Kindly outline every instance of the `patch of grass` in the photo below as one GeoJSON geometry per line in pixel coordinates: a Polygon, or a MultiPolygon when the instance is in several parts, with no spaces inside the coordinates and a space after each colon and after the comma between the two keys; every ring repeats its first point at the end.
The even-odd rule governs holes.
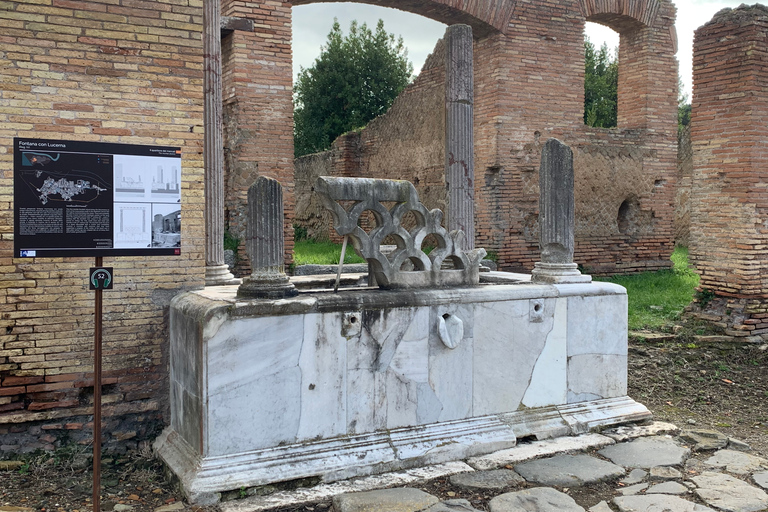
{"type": "Polygon", "coordinates": [[[699,283],[699,277],[688,265],[688,248],[677,246],[671,257],[674,264],[673,269],[625,276],[614,276],[610,278],[597,280],[612,282],[627,288],[629,307],[629,330],[650,329],[662,329],[678,319],[684,307],[691,302],[695,289],[699,283]]]}
{"type": "MultiPolygon", "coordinates": [[[[341,253],[342,245],[329,242],[322,242],[311,240],[296,240],[294,246],[294,265],[314,264],[327,265],[338,264],[341,253]]],[[[363,259],[356,255],[351,243],[348,243],[345,255],[344,264],[360,263],[364,263],[363,259]]]]}

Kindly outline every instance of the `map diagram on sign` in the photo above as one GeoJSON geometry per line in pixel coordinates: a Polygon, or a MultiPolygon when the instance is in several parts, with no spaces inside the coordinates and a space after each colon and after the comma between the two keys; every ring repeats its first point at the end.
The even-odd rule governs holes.
{"type": "MultiPolygon", "coordinates": [[[[39,169],[21,170],[18,175],[28,187],[35,192],[41,204],[46,205],[50,201],[72,202],[86,204],[91,202],[98,198],[99,194],[108,191],[107,185],[96,173],[76,170],[66,171],[47,171],[39,169]]],[[[40,155],[39,158],[46,158],[49,162],[54,159],[48,155],[40,155]]]]}

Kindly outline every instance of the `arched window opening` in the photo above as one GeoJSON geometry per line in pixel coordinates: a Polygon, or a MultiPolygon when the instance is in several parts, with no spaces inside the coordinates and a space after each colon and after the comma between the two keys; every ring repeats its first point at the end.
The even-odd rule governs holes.
{"type": "Polygon", "coordinates": [[[585,29],[584,49],[585,55],[584,104],[584,123],[589,126],[601,128],[613,128],[617,126],[618,110],[618,87],[619,59],[618,50],[619,34],[608,27],[595,23],[587,22],[585,29]]]}

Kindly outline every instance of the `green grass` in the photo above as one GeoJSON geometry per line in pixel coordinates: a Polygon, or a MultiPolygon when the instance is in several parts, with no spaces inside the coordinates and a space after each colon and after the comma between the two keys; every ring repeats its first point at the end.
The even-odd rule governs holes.
{"type": "Polygon", "coordinates": [[[625,276],[614,276],[610,278],[602,278],[597,280],[612,282],[627,288],[629,307],[629,330],[650,329],[662,329],[678,319],[684,307],[691,302],[695,289],[699,283],[699,277],[688,265],[688,251],[686,247],[676,247],[671,258],[674,264],[673,269],[625,276]]]}
{"type": "MultiPolygon", "coordinates": [[[[294,265],[316,264],[325,265],[338,264],[340,258],[342,245],[329,242],[320,242],[306,239],[296,241],[294,247],[294,265]]],[[[356,255],[351,243],[349,243],[346,250],[344,264],[360,263],[364,263],[364,260],[356,255]]]]}

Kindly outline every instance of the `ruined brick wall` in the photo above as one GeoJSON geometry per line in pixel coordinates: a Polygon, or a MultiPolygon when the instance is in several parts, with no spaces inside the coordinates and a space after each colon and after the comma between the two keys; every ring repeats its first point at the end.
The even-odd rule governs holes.
{"type": "Polygon", "coordinates": [[[711,21],[697,30],[694,39],[694,64],[691,134],[693,149],[693,173],[691,197],[691,235],[690,260],[701,275],[701,285],[707,300],[699,303],[705,319],[726,325],[733,331],[745,335],[768,335],[768,199],[764,190],[768,181],[768,154],[764,148],[768,139],[768,126],[765,122],[768,110],[768,7],[757,4],[719,11],[711,21]],[[737,309],[744,311],[743,315],[731,315],[737,309]]]}
{"type": "Polygon", "coordinates": [[[0,453],[50,448],[69,441],[89,442],[93,391],[92,365],[94,296],[87,288],[87,271],[95,262],[87,258],[13,259],[13,136],[178,146],[182,147],[182,255],[177,257],[135,257],[105,258],[104,265],[115,267],[115,289],[104,292],[104,326],[103,335],[105,440],[109,449],[149,438],[167,421],[167,348],[169,300],[179,291],[203,286],[204,273],[203,176],[202,163],[202,7],[198,0],[159,0],[151,2],[80,1],[56,0],[33,2],[9,0],[0,7],[0,169],[2,212],[0,216],[0,330],[0,453]]]}
{"type": "MultiPolygon", "coordinates": [[[[646,1],[623,5],[609,2],[599,5],[569,1],[516,4],[511,20],[500,33],[481,28],[476,38],[474,53],[475,95],[475,187],[476,245],[497,253],[501,269],[530,271],[538,257],[538,172],[541,148],[548,137],[557,137],[574,149],[576,189],[576,261],[594,273],[630,272],[671,267],[669,259],[674,243],[674,203],[676,184],[676,129],[677,65],[675,60],[674,7],[668,2],[646,1]],[[613,130],[583,126],[583,32],[585,20],[600,22],[620,32],[619,126],[613,130]]],[[[405,179],[415,182],[427,207],[447,207],[444,172],[444,69],[437,46],[432,63],[386,114],[358,133],[342,136],[335,144],[333,162],[345,162],[344,175],[405,179]],[[345,156],[342,145],[357,153],[345,156]],[[350,145],[350,137],[360,142],[350,145]]],[[[334,166],[337,176],[343,171],[334,166]]]]}
{"type": "Polygon", "coordinates": [[[308,235],[313,238],[335,240],[339,238],[331,228],[331,219],[312,192],[312,187],[317,177],[323,175],[393,179],[405,179],[412,182],[419,192],[420,200],[429,208],[446,209],[446,187],[443,169],[445,130],[444,110],[445,96],[445,45],[441,39],[432,54],[427,58],[419,75],[395,101],[387,113],[371,121],[364,129],[339,136],[329,151],[297,158],[295,163],[296,208],[295,221],[307,229],[308,235]]]}
{"type": "Polygon", "coordinates": [[[701,286],[723,295],[768,297],[768,256],[765,251],[768,235],[765,223],[768,213],[768,202],[763,191],[768,178],[768,171],[765,144],[768,139],[768,126],[765,121],[768,110],[768,7],[758,6],[721,11],[708,23],[696,30],[694,42],[694,83],[692,107],[691,134],[694,158],[693,187],[691,197],[691,213],[694,220],[691,230],[691,260],[701,274],[701,286]]]}
{"type": "MultiPolygon", "coordinates": [[[[247,190],[260,174],[280,181],[284,191],[286,263],[292,261],[293,243],[292,215],[294,210],[292,69],[291,60],[291,3],[287,1],[264,2],[260,1],[222,0],[222,16],[230,18],[234,30],[222,38],[222,69],[225,139],[225,189],[226,229],[237,238],[244,239],[246,221],[247,190]]],[[[248,259],[242,249],[239,253],[240,259],[248,259]]]]}

